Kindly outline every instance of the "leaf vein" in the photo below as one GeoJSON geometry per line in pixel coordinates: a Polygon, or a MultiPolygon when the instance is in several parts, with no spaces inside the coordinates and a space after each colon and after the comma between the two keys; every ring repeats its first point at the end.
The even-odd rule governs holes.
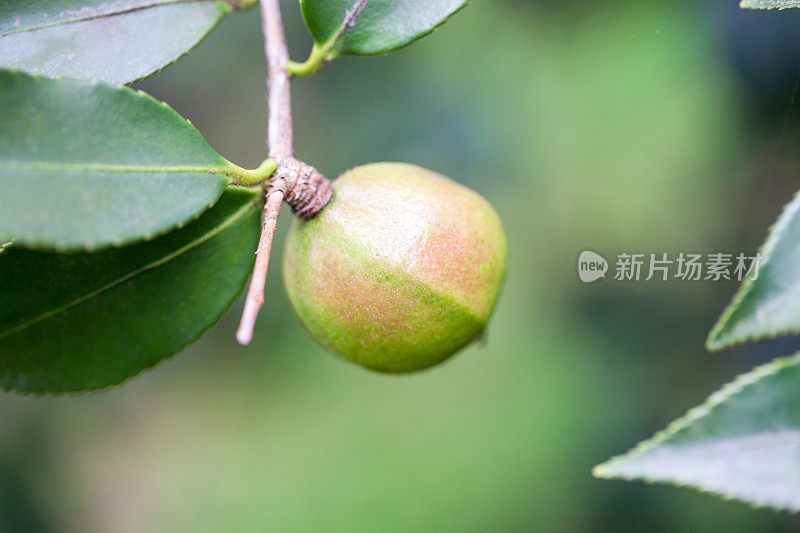
{"type": "Polygon", "coordinates": [[[151,4],[133,7],[105,13],[98,13],[80,18],[66,20],[25,28],[8,31],[4,33],[0,33],[0,38],[14,34],[40,30],[65,25],[109,17],[113,17],[171,4],[206,2],[210,3],[216,0],[154,0],[151,4]]]}
{"type": "Polygon", "coordinates": [[[143,273],[163,265],[201,245],[217,236],[234,224],[253,209],[258,200],[246,205],[227,218],[225,222],[199,238],[191,242],[155,261],[149,263],[87,294],[49,311],[43,313],[5,331],[0,331],[0,339],[4,338],[24,330],[33,325],[77,306],[143,273]]]}

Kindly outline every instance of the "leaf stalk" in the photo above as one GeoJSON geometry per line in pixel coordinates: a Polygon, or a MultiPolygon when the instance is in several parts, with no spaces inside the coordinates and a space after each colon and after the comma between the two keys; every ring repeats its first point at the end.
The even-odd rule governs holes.
{"type": "Polygon", "coordinates": [[[323,66],[337,57],[341,42],[347,31],[355,25],[361,13],[366,6],[369,0],[359,0],[352,8],[346,12],[343,22],[334,35],[322,45],[314,44],[307,60],[301,63],[295,62],[290,60],[287,64],[287,68],[290,74],[297,77],[306,78],[316,74],[323,66]]]}
{"type": "Polygon", "coordinates": [[[230,183],[237,186],[246,187],[258,186],[265,182],[274,174],[278,167],[277,161],[272,158],[267,158],[256,169],[248,170],[234,165],[234,172],[231,172],[231,179],[230,183]]]}

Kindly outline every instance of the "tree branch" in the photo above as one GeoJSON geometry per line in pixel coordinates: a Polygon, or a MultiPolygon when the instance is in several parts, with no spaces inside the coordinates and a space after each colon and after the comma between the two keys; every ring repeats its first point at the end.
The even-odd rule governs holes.
{"type": "Polygon", "coordinates": [[[279,0],[261,0],[263,30],[265,37],[265,53],[268,64],[268,114],[267,147],[269,156],[279,161],[293,155],[293,130],[291,112],[290,78],[286,67],[289,56],[281,14],[279,0]]]}
{"type": "MultiPolygon", "coordinates": [[[[290,78],[287,70],[288,52],[280,9],[279,0],[261,0],[262,24],[265,41],[265,53],[268,64],[267,86],[268,90],[268,111],[267,148],[269,156],[278,162],[279,168],[293,156],[293,132],[291,110],[290,78]]],[[[256,321],[265,299],[265,290],[271,247],[282,202],[287,191],[287,184],[285,178],[278,176],[267,189],[265,212],[261,236],[257,251],[257,257],[240,324],[236,337],[240,344],[247,345],[251,342],[256,321]]]]}

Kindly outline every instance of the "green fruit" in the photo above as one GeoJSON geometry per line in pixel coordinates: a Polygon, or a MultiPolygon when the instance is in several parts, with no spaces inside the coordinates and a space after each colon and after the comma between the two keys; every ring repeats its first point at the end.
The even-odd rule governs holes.
{"type": "Polygon", "coordinates": [[[436,173],[410,164],[380,163],[356,167],[334,181],[334,198],[321,214],[309,221],[296,219],[290,231],[284,257],[284,273],[287,292],[298,315],[312,336],[328,349],[372,370],[395,373],[421,370],[440,363],[477,338],[483,332],[499,294],[506,268],[507,242],[501,222],[491,205],[475,192],[436,173]]]}

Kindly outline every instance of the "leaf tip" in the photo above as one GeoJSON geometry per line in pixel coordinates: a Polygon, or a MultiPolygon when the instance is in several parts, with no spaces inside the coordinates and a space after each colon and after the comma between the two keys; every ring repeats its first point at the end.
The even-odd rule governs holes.
{"type": "Polygon", "coordinates": [[[704,345],[707,351],[712,352],[718,352],[722,350],[726,347],[726,342],[721,337],[724,327],[724,323],[721,321],[715,325],[706,338],[704,345]]]}

